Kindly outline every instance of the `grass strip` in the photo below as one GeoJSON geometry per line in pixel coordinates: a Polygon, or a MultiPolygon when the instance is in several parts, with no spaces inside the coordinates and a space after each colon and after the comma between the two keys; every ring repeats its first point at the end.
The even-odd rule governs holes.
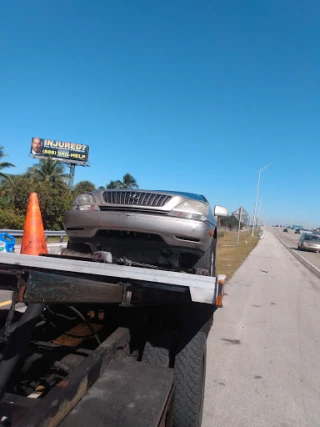
{"type": "Polygon", "coordinates": [[[258,230],[256,230],[255,235],[251,237],[251,229],[246,231],[241,231],[240,233],[239,246],[237,246],[237,232],[229,231],[224,231],[219,233],[217,251],[217,267],[216,265],[217,274],[226,274],[228,280],[232,277],[235,272],[241,265],[257,244],[259,240],[258,234],[258,230]]]}

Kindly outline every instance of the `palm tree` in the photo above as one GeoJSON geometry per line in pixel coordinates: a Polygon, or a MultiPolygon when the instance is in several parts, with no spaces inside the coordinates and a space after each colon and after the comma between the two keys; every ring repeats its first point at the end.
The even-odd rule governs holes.
{"type": "Polygon", "coordinates": [[[111,180],[106,186],[106,188],[110,189],[123,188],[123,184],[120,180],[116,180],[116,181],[111,180]]]}
{"type": "Polygon", "coordinates": [[[51,182],[56,184],[58,186],[65,184],[68,179],[70,179],[70,175],[65,172],[65,168],[63,164],[57,160],[52,160],[50,157],[46,159],[40,159],[38,164],[28,169],[27,175],[37,181],[51,182]]]}
{"type": "Polygon", "coordinates": [[[87,192],[91,192],[95,190],[95,186],[91,181],[85,180],[77,183],[74,188],[74,192],[79,194],[87,192]]]}
{"type": "Polygon", "coordinates": [[[111,189],[119,188],[126,189],[130,189],[139,188],[139,187],[136,180],[131,174],[127,173],[123,176],[123,181],[118,180],[114,181],[111,180],[106,186],[106,188],[111,189]]]}
{"type": "MultiPolygon", "coordinates": [[[[15,167],[15,165],[9,162],[1,162],[0,165],[0,177],[1,177],[7,180],[10,180],[10,177],[6,174],[2,172],[2,169],[10,167],[15,167]]],[[[0,146],[0,159],[1,159],[6,156],[8,155],[4,153],[4,147],[2,146],[0,146]]]]}
{"type": "Polygon", "coordinates": [[[136,180],[131,174],[127,173],[123,176],[123,188],[138,188],[139,186],[137,184],[136,180]]]}

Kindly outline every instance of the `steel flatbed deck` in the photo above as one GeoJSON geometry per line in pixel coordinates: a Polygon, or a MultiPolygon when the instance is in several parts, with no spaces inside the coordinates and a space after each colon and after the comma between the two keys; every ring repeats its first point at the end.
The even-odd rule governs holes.
{"type": "MultiPolygon", "coordinates": [[[[23,271],[31,272],[30,280],[32,284],[28,287],[25,297],[25,302],[49,302],[53,300],[57,302],[85,302],[122,303],[127,306],[132,303],[135,292],[141,293],[141,289],[148,290],[156,290],[184,295],[192,302],[219,305],[223,295],[224,275],[213,277],[168,271],[88,261],[59,257],[35,256],[3,253],[1,256],[0,271],[13,275],[18,275],[23,271]],[[93,292],[92,288],[96,289],[97,293],[93,292]]],[[[0,284],[0,288],[7,288],[9,286],[0,284]]]]}
{"type": "Polygon", "coordinates": [[[36,393],[25,397],[6,392],[0,402],[0,413],[1,425],[15,427],[53,427],[57,426],[68,427],[82,426],[137,427],[141,426],[156,427],[163,427],[166,419],[169,427],[170,406],[173,396],[174,389],[173,370],[145,365],[121,354],[121,348],[125,347],[130,341],[130,332],[124,328],[119,328],[108,338],[88,357],[43,397],[36,393]]]}

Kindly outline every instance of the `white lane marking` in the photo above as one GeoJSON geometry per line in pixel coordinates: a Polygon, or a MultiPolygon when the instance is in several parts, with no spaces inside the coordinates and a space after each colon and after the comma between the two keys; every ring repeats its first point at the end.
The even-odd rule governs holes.
{"type": "Polygon", "coordinates": [[[290,248],[289,244],[288,246],[279,236],[279,240],[291,251],[294,251],[296,255],[300,257],[307,263],[315,269],[320,273],[320,269],[318,268],[304,257],[299,253],[295,250],[290,248]]]}

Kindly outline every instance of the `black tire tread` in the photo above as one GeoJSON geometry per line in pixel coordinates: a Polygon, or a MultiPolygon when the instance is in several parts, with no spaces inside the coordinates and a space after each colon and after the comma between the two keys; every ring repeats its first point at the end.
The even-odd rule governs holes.
{"type": "Polygon", "coordinates": [[[145,344],[143,352],[141,361],[150,365],[155,366],[164,367],[168,367],[170,362],[170,354],[168,349],[154,346],[148,341],[145,344]]]}
{"type": "Polygon", "coordinates": [[[176,380],[175,399],[173,411],[173,427],[201,427],[203,400],[203,391],[205,379],[205,365],[206,343],[206,335],[204,331],[199,331],[192,339],[176,356],[174,369],[176,380]]]}

